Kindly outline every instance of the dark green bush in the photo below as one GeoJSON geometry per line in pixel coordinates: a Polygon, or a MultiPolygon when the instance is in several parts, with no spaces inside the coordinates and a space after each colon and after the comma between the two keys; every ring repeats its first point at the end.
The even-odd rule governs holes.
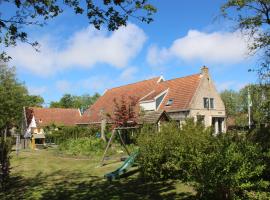
{"type": "Polygon", "coordinates": [[[255,191],[265,191],[269,186],[269,182],[263,180],[261,176],[266,167],[261,158],[261,149],[257,146],[236,137],[227,134],[223,134],[213,140],[209,146],[205,146],[204,151],[199,151],[192,153],[195,158],[180,162],[190,174],[188,180],[197,183],[194,185],[201,198],[206,199],[248,199],[248,193],[255,191]],[[185,163],[191,163],[186,166],[185,163]]]}
{"type": "Polygon", "coordinates": [[[145,131],[139,136],[138,141],[140,152],[139,163],[143,176],[155,180],[172,178],[187,182],[192,183],[198,194],[198,198],[205,199],[259,199],[258,194],[268,195],[267,191],[269,188],[269,182],[263,179],[262,176],[266,168],[266,166],[262,158],[262,149],[257,145],[247,141],[245,137],[235,134],[222,134],[218,136],[212,136],[210,130],[202,128],[202,125],[196,124],[190,119],[180,130],[173,124],[165,125],[159,133],[145,131]]]}

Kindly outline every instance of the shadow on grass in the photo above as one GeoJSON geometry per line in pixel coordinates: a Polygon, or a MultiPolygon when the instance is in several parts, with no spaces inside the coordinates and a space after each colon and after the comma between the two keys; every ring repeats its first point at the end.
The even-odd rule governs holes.
{"type": "Polygon", "coordinates": [[[160,199],[194,199],[191,193],[184,193],[176,194],[173,182],[146,182],[139,178],[123,178],[117,181],[111,182],[111,183],[99,177],[93,176],[87,176],[82,173],[73,173],[62,171],[58,171],[51,174],[45,174],[41,173],[32,178],[27,179],[23,177],[11,177],[11,183],[8,190],[5,194],[0,194],[0,199],[41,199],[45,200],[62,199],[89,199],[94,200],[125,199],[140,199],[138,200],[153,199],[157,200],[160,199]]]}

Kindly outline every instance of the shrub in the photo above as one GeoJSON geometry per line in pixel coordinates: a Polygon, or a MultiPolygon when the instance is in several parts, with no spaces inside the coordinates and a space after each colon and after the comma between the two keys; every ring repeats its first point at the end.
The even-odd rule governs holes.
{"type": "Polygon", "coordinates": [[[104,141],[99,138],[91,137],[86,137],[88,138],[70,139],[66,140],[59,145],[59,150],[68,154],[73,155],[79,155],[90,156],[98,153],[102,153],[104,150],[106,145],[104,141]]]}
{"type": "Polygon", "coordinates": [[[194,186],[201,198],[208,199],[247,199],[247,193],[253,191],[266,190],[269,184],[260,177],[265,169],[260,153],[261,153],[260,148],[239,138],[225,134],[213,139],[210,145],[205,147],[204,151],[198,151],[193,154],[193,159],[185,160],[181,160],[181,164],[188,162],[188,165],[183,165],[190,174],[188,180],[196,183],[194,186]]]}
{"type": "Polygon", "coordinates": [[[47,142],[53,142],[57,144],[60,144],[65,141],[70,139],[74,139],[90,137],[95,137],[96,135],[99,131],[99,129],[94,127],[83,127],[77,126],[73,127],[57,126],[53,125],[51,126],[46,128],[45,132],[46,134],[46,138],[47,142]]]}
{"type": "Polygon", "coordinates": [[[0,141],[0,168],[1,166],[0,173],[0,185],[2,190],[5,190],[5,188],[9,178],[10,168],[10,155],[12,147],[12,142],[10,138],[7,138],[5,141],[3,136],[2,138],[1,136],[0,141]]]}
{"type": "Polygon", "coordinates": [[[210,130],[204,128],[199,124],[195,124],[192,120],[188,120],[181,130],[172,124],[164,126],[159,133],[145,131],[139,136],[138,141],[140,152],[139,162],[143,176],[154,180],[171,178],[175,179],[179,179],[186,182],[193,183],[199,198],[206,199],[247,199],[252,197],[257,198],[259,193],[265,192],[266,197],[268,195],[267,190],[269,187],[269,182],[262,179],[262,175],[266,167],[262,158],[262,152],[260,147],[247,141],[245,137],[235,134],[222,134],[218,136],[212,136],[210,130]]]}
{"type": "Polygon", "coordinates": [[[169,123],[163,126],[160,132],[154,132],[154,129],[147,127],[143,128],[137,141],[140,148],[139,162],[143,176],[147,178],[154,179],[160,179],[177,178],[182,177],[186,172],[180,167],[179,162],[187,156],[187,155],[179,153],[184,151],[186,149],[194,150],[197,145],[197,149],[209,135],[209,130],[205,130],[201,124],[196,124],[191,121],[193,120],[188,120],[180,131],[175,123],[169,123]],[[190,137],[193,137],[193,140],[190,140],[190,137]]]}

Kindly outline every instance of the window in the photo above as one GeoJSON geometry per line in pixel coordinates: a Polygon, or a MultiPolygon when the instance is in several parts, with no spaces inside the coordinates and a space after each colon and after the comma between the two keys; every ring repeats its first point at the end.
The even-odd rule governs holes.
{"type": "Polygon", "coordinates": [[[166,102],[166,106],[168,106],[172,105],[173,101],[173,99],[169,99],[167,103],[166,102]]]}
{"type": "Polygon", "coordinates": [[[210,109],[209,108],[209,98],[205,98],[207,97],[203,98],[204,108],[210,109]]]}
{"type": "Polygon", "coordinates": [[[210,98],[210,108],[213,109],[214,107],[214,98],[210,98]]]}
{"type": "Polygon", "coordinates": [[[156,110],[158,108],[163,99],[166,94],[165,92],[164,94],[157,98],[156,101],[156,110]]]}
{"type": "Polygon", "coordinates": [[[204,107],[205,108],[210,109],[208,108],[213,109],[214,109],[214,98],[208,98],[204,97],[203,99],[204,107]]]}

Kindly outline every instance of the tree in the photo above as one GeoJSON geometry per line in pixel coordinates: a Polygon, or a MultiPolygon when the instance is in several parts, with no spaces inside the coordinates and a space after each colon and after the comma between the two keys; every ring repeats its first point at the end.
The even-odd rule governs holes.
{"type": "Polygon", "coordinates": [[[0,130],[5,132],[6,133],[12,127],[20,124],[22,113],[21,115],[23,106],[25,106],[25,98],[27,95],[27,90],[22,84],[17,81],[14,68],[9,68],[5,65],[0,65],[0,130]]]}
{"type": "Polygon", "coordinates": [[[26,105],[32,107],[42,107],[43,103],[44,105],[44,101],[43,97],[42,97],[39,95],[27,95],[26,98],[26,105]]]}
{"type": "Polygon", "coordinates": [[[114,104],[114,109],[112,117],[111,115],[110,117],[114,123],[116,128],[121,127],[132,127],[136,125],[138,120],[138,116],[136,115],[135,108],[138,102],[138,99],[134,97],[127,97],[129,98],[128,100],[124,97],[126,96],[122,96],[120,100],[118,101],[115,99],[113,100],[114,104]]]}
{"type": "MultiPolygon", "coordinates": [[[[152,5],[148,4],[148,0],[104,0],[100,2],[95,2],[92,0],[79,1],[81,0],[66,0],[62,1],[56,0],[44,0],[40,1],[34,0],[7,0],[3,1],[0,1],[0,4],[7,4],[10,8],[5,10],[7,12],[0,12],[0,43],[7,47],[16,45],[18,40],[19,41],[28,43],[38,50],[38,42],[29,41],[27,32],[25,31],[26,27],[33,25],[44,26],[49,20],[58,16],[68,8],[74,9],[75,14],[84,14],[88,19],[90,24],[94,25],[95,28],[100,29],[102,25],[106,25],[108,30],[113,31],[117,29],[121,26],[125,26],[130,17],[135,18],[143,22],[149,23],[153,20],[152,15],[157,11],[152,5]]],[[[9,57],[4,50],[0,55],[0,60],[7,60],[11,58],[9,57]]]]}
{"type": "Polygon", "coordinates": [[[255,85],[249,85],[245,87],[239,91],[240,101],[240,105],[242,105],[242,106],[241,110],[245,113],[247,113],[248,105],[248,97],[247,99],[248,94],[248,90],[250,90],[250,93],[252,102],[251,113],[252,119],[254,124],[260,125],[261,124],[265,124],[269,123],[270,119],[270,90],[266,90],[264,85],[258,85],[253,84],[255,85]]]}
{"type": "Polygon", "coordinates": [[[250,52],[260,52],[262,56],[259,68],[257,70],[261,81],[265,83],[269,84],[270,76],[270,58],[269,60],[270,54],[270,0],[227,0],[227,2],[223,5],[221,9],[224,16],[229,17],[237,21],[239,29],[250,37],[252,44],[249,46],[250,52]],[[237,15],[235,18],[230,10],[237,10],[237,15]]]}
{"type": "Polygon", "coordinates": [[[27,90],[25,86],[17,80],[16,75],[15,68],[10,68],[6,65],[0,65],[0,133],[7,133],[11,127],[20,127],[21,125],[23,106],[40,106],[44,101],[42,97],[38,96],[33,96],[29,95],[27,90]]]}
{"type": "Polygon", "coordinates": [[[235,116],[239,111],[239,97],[238,93],[232,90],[224,90],[224,91],[220,93],[220,95],[225,105],[226,113],[228,117],[235,116]]]}
{"type": "Polygon", "coordinates": [[[101,96],[97,93],[96,92],[93,96],[86,94],[79,96],[68,94],[64,94],[59,101],[60,102],[54,101],[53,100],[50,104],[50,107],[53,108],[77,108],[81,110],[83,112],[91,105],[95,103],[95,101],[101,96]]]}

